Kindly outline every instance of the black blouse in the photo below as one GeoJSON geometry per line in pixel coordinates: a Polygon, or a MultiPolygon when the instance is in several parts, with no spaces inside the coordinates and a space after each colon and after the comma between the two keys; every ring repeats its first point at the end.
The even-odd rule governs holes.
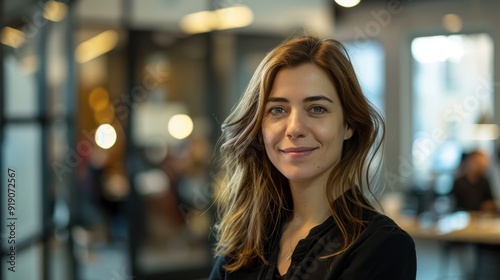
{"type": "Polygon", "coordinates": [[[411,237],[388,217],[379,213],[369,212],[364,217],[367,222],[365,229],[356,242],[344,253],[338,257],[323,259],[319,257],[339,251],[341,241],[341,234],[332,217],[328,218],[325,222],[311,229],[307,237],[299,241],[293,253],[290,266],[285,275],[280,276],[277,267],[277,262],[280,249],[279,245],[280,235],[276,236],[273,248],[269,248],[267,254],[270,265],[256,264],[231,273],[224,270],[223,266],[228,260],[224,257],[218,256],[209,279],[213,280],[220,279],[236,279],[240,280],[247,279],[281,279],[288,280],[309,279],[318,280],[322,279],[351,280],[377,279],[384,280],[412,280],[416,278],[416,255],[414,242],[411,237]]]}

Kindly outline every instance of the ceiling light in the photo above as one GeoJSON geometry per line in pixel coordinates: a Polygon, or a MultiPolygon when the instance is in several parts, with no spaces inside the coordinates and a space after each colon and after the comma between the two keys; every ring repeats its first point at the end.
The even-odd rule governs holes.
{"type": "Polygon", "coordinates": [[[82,43],[77,47],[75,55],[76,59],[79,63],[84,63],[89,61],[110,51],[115,48],[118,42],[118,35],[116,31],[112,30],[107,30],[97,35],[82,43]]]}
{"type": "Polygon", "coordinates": [[[192,34],[208,32],[215,30],[220,30],[244,27],[250,25],[253,21],[254,18],[252,10],[247,6],[243,5],[239,5],[220,9],[213,11],[202,11],[186,15],[181,19],[180,26],[183,31],[189,34],[192,34]]]}
{"type": "Polygon", "coordinates": [[[22,31],[7,26],[2,29],[0,40],[2,44],[7,45],[16,49],[21,47],[26,41],[26,37],[24,33],[22,31]]]}
{"type": "Polygon", "coordinates": [[[248,7],[243,5],[238,5],[240,6],[235,6],[216,10],[215,13],[218,19],[218,24],[215,29],[221,30],[225,29],[238,28],[247,26],[251,24],[253,20],[253,14],[252,10],[248,7]]]}
{"type": "Polygon", "coordinates": [[[211,31],[215,29],[217,25],[217,15],[210,11],[202,11],[195,13],[189,14],[183,17],[180,24],[182,30],[187,33],[191,34],[202,33],[211,31]]]}
{"type": "Polygon", "coordinates": [[[335,0],[336,3],[341,6],[346,8],[350,8],[356,6],[358,3],[359,5],[360,0],[335,0]]]}
{"type": "Polygon", "coordinates": [[[47,18],[46,19],[54,22],[58,22],[62,20],[66,16],[67,12],[67,5],[63,3],[51,0],[51,1],[46,2],[44,6],[44,18],[47,18]]]}

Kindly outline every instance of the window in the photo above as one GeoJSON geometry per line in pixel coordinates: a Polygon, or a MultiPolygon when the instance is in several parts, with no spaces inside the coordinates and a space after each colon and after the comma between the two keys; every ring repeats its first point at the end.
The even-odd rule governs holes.
{"type": "Polygon", "coordinates": [[[377,109],[383,114],[385,110],[384,101],[384,81],[385,77],[384,73],[384,55],[382,47],[378,42],[372,41],[362,41],[364,42],[348,43],[345,44],[361,86],[363,92],[370,102],[374,104],[377,109]]]}
{"type": "MultiPolygon", "coordinates": [[[[419,37],[414,39],[411,44],[411,51],[413,59],[412,96],[413,119],[412,126],[412,162],[415,178],[419,178],[417,184],[425,185],[427,181],[437,174],[453,173],[459,163],[462,153],[475,149],[480,149],[491,153],[493,149],[493,140],[498,132],[496,125],[483,126],[491,122],[493,115],[492,71],[493,67],[493,42],[489,35],[482,33],[477,34],[419,37]]],[[[451,187],[451,180],[444,180],[449,183],[437,187],[437,192],[446,193],[451,187]]]]}

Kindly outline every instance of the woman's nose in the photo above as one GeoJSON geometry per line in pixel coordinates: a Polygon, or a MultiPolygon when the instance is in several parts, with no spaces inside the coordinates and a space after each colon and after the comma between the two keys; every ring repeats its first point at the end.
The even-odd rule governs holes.
{"type": "Polygon", "coordinates": [[[305,119],[300,112],[296,111],[292,111],[288,117],[286,132],[286,136],[290,138],[297,138],[304,137],[306,134],[306,128],[305,119]]]}

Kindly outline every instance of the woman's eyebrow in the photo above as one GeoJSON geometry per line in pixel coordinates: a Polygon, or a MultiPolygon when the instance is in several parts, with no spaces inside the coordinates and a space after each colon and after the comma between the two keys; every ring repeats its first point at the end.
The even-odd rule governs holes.
{"type": "Polygon", "coordinates": [[[304,98],[304,102],[311,102],[323,100],[327,101],[331,103],[333,103],[333,99],[332,101],[331,99],[327,97],[322,95],[317,95],[319,96],[312,96],[304,98]]]}
{"type": "MultiPolygon", "coordinates": [[[[319,96],[311,96],[304,98],[303,102],[311,102],[318,101],[322,100],[327,101],[331,103],[335,103],[331,99],[327,97],[322,95],[317,95],[319,96]]],[[[267,101],[268,102],[276,102],[289,103],[289,100],[285,98],[281,97],[269,97],[267,101]]]]}
{"type": "Polygon", "coordinates": [[[287,103],[289,102],[288,99],[281,97],[269,97],[267,101],[268,102],[282,102],[287,103]]]}

